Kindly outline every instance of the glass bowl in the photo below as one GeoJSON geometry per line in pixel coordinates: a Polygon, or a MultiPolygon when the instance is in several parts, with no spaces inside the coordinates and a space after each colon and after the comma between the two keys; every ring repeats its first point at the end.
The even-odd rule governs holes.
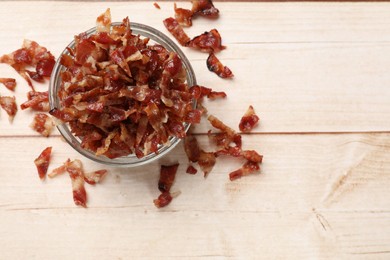
{"type": "MultiPolygon", "coordinates": [[[[158,153],[151,153],[141,158],[137,158],[136,155],[132,154],[125,156],[112,159],[102,155],[97,155],[93,152],[85,149],[81,147],[81,139],[73,135],[69,126],[67,123],[61,123],[56,126],[57,128],[65,140],[78,152],[84,156],[96,162],[112,166],[132,167],[147,164],[165,155],[175,147],[181,140],[180,138],[170,136],[168,143],[158,147],[158,153]]],[[[181,60],[186,73],[186,82],[189,87],[196,85],[196,78],[192,67],[189,61],[179,47],[169,38],[161,32],[149,26],[142,24],[130,22],[133,35],[134,34],[149,38],[151,43],[156,43],[162,45],[168,50],[177,53],[181,60]]],[[[57,94],[61,84],[60,72],[65,69],[60,63],[60,59],[57,60],[52,72],[49,85],[49,96],[50,108],[61,108],[60,100],[57,94]]],[[[69,54],[68,48],[73,48],[75,43],[74,39],[61,54],[69,54]]],[[[95,33],[97,27],[94,27],[85,32],[88,35],[95,33]]],[[[188,123],[184,123],[186,133],[191,125],[188,123]]],[[[115,22],[111,25],[119,25],[122,23],[115,22]]],[[[196,101],[194,101],[194,108],[196,105],[196,101]]]]}

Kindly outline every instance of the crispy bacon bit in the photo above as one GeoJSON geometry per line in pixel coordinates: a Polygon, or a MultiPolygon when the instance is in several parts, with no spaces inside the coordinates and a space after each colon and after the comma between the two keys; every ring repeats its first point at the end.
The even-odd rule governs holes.
{"type": "Polygon", "coordinates": [[[49,178],[53,178],[66,172],[67,165],[71,162],[70,159],[66,159],[68,160],[60,166],[52,170],[48,175],[49,178]]]}
{"type": "Polygon", "coordinates": [[[0,78],[0,83],[4,84],[5,87],[12,91],[14,91],[16,86],[16,80],[12,78],[0,78]]]}
{"type": "Polygon", "coordinates": [[[230,173],[229,176],[230,180],[233,181],[240,178],[244,176],[246,176],[260,170],[260,167],[258,163],[257,162],[247,161],[241,168],[237,170],[230,173]]]}
{"type": "Polygon", "coordinates": [[[34,117],[33,121],[30,126],[33,129],[42,135],[46,137],[48,137],[50,134],[52,130],[54,125],[52,119],[47,115],[43,113],[37,113],[34,117]]]}
{"type": "Polygon", "coordinates": [[[198,14],[205,17],[213,18],[217,18],[219,15],[219,10],[216,8],[214,6],[211,0],[192,0],[192,11],[194,14],[198,14]]]}
{"type": "Polygon", "coordinates": [[[14,95],[13,97],[5,96],[1,96],[0,99],[0,105],[7,113],[9,117],[9,121],[12,122],[17,112],[17,108],[16,101],[14,95]]]}
{"type": "Polygon", "coordinates": [[[226,125],[221,121],[219,119],[212,115],[209,115],[208,120],[211,124],[214,127],[218,129],[232,137],[233,136],[235,135],[235,131],[233,129],[226,125]]]}
{"type": "Polygon", "coordinates": [[[37,43],[33,41],[28,40],[24,40],[23,44],[21,48],[9,54],[4,55],[0,57],[0,63],[5,63],[11,66],[26,80],[30,87],[34,90],[33,83],[32,85],[31,79],[41,82],[43,79],[43,77],[50,77],[53,68],[55,63],[55,58],[46,48],[41,46],[37,43]],[[26,68],[34,67],[36,71],[31,71],[26,68]]]}
{"type": "Polygon", "coordinates": [[[20,106],[22,110],[29,108],[30,108],[36,111],[48,112],[50,109],[49,101],[48,96],[48,91],[42,92],[33,91],[29,91],[27,95],[28,100],[22,104],[20,106]]]}
{"type": "Polygon", "coordinates": [[[197,139],[192,135],[188,135],[184,140],[184,148],[188,158],[191,162],[197,162],[199,159],[201,151],[200,150],[197,139]]]}
{"type": "Polygon", "coordinates": [[[172,137],[184,138],[186,134],[185,127],[187,123],[196,123],[200,121],[200,111],[194,108],[194,99],[191,95],[186,80],[186,72],[179,55],[157,44],[149,44],[149,39],[132,34],[129,19],[125,18],[121,24],[111,27],[111,17],[108,11],[97,18],[98,33],[88,35],[84,33],[75,37],[75,47],[69,50],[69,54],[62,55],[60,61],[64,68],[61,73],[61,83],[58,93],[60,101],[60,106],[53,109],[48,113],[68,124],[73,134],[81,139],[82,147],[97,154],[112,158],[134,154],[139,158],[152,153],[158,153],[161,146],[169,142],[172,137]]]}
{"type": "Polygon", "coordinates": [[[207,96],[208,98],[213,100],[216,99],[221,98],[225,98],[227,96],[225,92],[221,92],[211,91],[207,96]]]}
{"type": "Polygon", "coordinates": [[[212,29],[211,31],[207,32],[207,31],[200,35],[195,37],[188,42],[186,46],[193,48],[198,49],[202,51],[211,53],[220,51],[226,48],[226,47],[222,45],[222,41],[221,37],[219,33],[216,29],[212,29]]]}
{"type": "Polygon", "coordinates": [[[160,177],[158,184],[158,187],[161,192],[169,192],[172,185],[174,181],[175,177],[179,164],[175,164],[173,165],[166,166],[161,164],[160,177]]]}
{"type": "Polygon", "coordinates": [[[219,77],[224,78],[230,78],[234,77],[233,73],[232,72],[228,67],[223,65],[215,55],[214,53],[210,53],[210,54],[206,62],[207,64],[208,69],[212,72],[216,73],[219,77]]]}
{"type": "Polygon", "coordinates": [[[77,160],[70,161],[66,166],[66,171],[68,172],[72,182],[73,198],[75,204],[82,207],[86,208],[87,195],[86,192],[84,185],[84,173],[82,168],[82,164],[80,160],[76,159],[77,160]]]}
{"type": "Polygon", "coordinates": [[[190,10],[182,8],[177,8],[177,7],[176,3],[174,3],[174,7],[175,17],[176,21],[182,26],[188,26],[186,27],[192,26],[192,20],[193,12],[190,10]]]}
{"type": "Polygon", "coordinates": [[[161,9],[161,8],[158,3],[154,2],[153,4],[155,8],[160,9],[161,9]]]}
{"type": "Polygon", "coordinates": [[[187,168],[186,173],[192,174],[193,175],[197,173],[197,169],[191,165],[190,164],[187,168]]]}
{"type": "Polygon", "coordinates": [[[107,170],[103,169],[101,170],[99,170],[91,172],[85,172],[84,175],[84,181],[91,185],[95,185],[95,184],[100,182],[104,177],[107,173],[107,170]]]}
{"type": "Polygon", "coordinates": [[[259,163],[263,162],[262,161],[263,156],[257,153],[256,151],[252,150],[241,150],[241,148],[236,146],[234,147],[228,146],[230,147],[225,148],[215,152],[216,156],[225,155],[227,155],[235,157],[240,157],[244,158],[249,161],[259,163]]]}
{"type": "Polygon", "coordinates": [[[46,147],[41,153],[34,161],[35,165],[36,165],[39,176],[39,177],[42,181],[45,177],[49,166],[52,147],[46,147]]]}
{"type": "Polygon", "coordinates": [[[241,119],[239,125],[239,129],[243,132],[249,132],[256,126],[259,121],[259,118],[255,113],[254,109],[252,105],[250,105],[243,117],[241,119]]]}
{"type": "Polygon", "coordinates": [[[210,173],[214,166],[216,162],[216,158],[214,153],[212,152],[206,152],[202,150],[201,149],[198,163],[199,165],[204,174],[204,177],[208,177],[206,176],[210,173]]]}
{"type": "Polygon", "coordinates": [[[158,198],[153,201],[155,205],[157,208],[161,208],[166,206],[171,202],[173,198],[169,192],[164,192],[160,194],[158,198]]]}
{"type": "Polygon", "coordinates": [[[166,18],[163,22],[168,31],[171,33],[182,46],[187,46],[187,45],[190,41],[190,39],[176,19],[175,19],[171,17],[170,18],[166,18]]]}

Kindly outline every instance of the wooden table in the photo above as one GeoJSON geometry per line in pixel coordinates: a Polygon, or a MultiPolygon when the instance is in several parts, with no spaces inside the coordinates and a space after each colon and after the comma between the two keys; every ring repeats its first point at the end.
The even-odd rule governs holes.
{"type": "MultiPolygon", "coordinates": [[[[207,258],[278,259],[356,258],[389,259],[390,255],[390,3],[305,3],[215,2],[221,13],[219,20],[196,19],[193,26],[185,31],[192,36],[217,27],[227,48],[218,57],[235,72],[234,80],[222,80],[207,70],[205,62],[207,54],[184,49],[195,70],[199,84],[228,93],[228,99],[207,102],[208,111],[236,129],[241,117],[249,105],[253,105],[262,122],[254,132],[243,136],[244,148],[258,150],[264,157],[261,172],[233,182],[228,180],[228,173],[239,167],[241,161],[221,158],[206,180],[201,174],[192,176],[185,173],[187,161],[181,144],[160,161],[138,168],[108,168],[110,173],[100,186],[86,186],[89,200],[87,209],[76,207],[72,201],[70,178],[66,175],[41,182],[38,177],[33,161],[44,147],[53,145],[53,158],[49,171],[69,158],[82,160],[86,169],[93,170],[103,167],[83,158],[63,141],[56,130],[50,138],[41,137],[28,127],[34,113],[30,111],[19,111],[11,125],[4,110],[0,117],[0,259],[129,259],[137,257],[182,259],[203,257],[207,258]],[[157,182],[161,163],[179,162],[180,166],[173,190],[182,192],[167,208],[157,209],[152,200],[158,196],[157,182]]],[[[151,2],[50,2],[40,1],[18,2],[0,2],[0,54],[8,53],[19,47],[25,38],[35,40],[58,55],[75,34],[94,26],[95,17],[111,6],[113,19],[118,21],[128,15],[132,21],[148,24],[166,33],[161,20],[173,15],[173,2],[159,2],[161,10],[156,9],[151,2]]],[[[19,105],[26,99],[27,85],[10,67],[0,63],[0,77],[16,77],[18,85],[15,94],[0,86],[0,95],[15,95],[19,105]]],[[[195,129],[201,144],[208,145],[206,132],[211,128],[205,122],[195,129]]],[[[42,84],[37,90],[46,90],[49,84],[42,84]]],[[[179,6],[189,7],[191,3],[179,2],[179,6]]]]}

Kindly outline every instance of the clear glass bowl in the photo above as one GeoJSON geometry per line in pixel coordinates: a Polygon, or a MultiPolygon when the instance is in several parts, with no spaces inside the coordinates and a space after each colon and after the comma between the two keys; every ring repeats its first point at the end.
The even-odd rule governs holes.
{"type": "MultiPolygon", "coordinates": [[[[138,158],[133,154],[126,156],[111,159],[101,155],[98,156],[94,153],[81,147],[81,139],[73,135],[67,123],[63,123],[56,126],[57,128],[66,141],[77,151],[84,156],[96,162],[113,166],[133,167],[143,165],[151,162],[165,155],[175,147],[180,141],[182,140],[176,137],[170,137],[168,144],[160,145],[157,153],[152,153],[147,155],[142,158],[138,158]]],[[[159,31],[149,26],[137,23],[130,23],[133,34],[145,37],[150,38],[150,43],[156,43],[162,45],[168,50],[177,53],[181,59],[184,67],[186,71],[187,83],[189,87],[196,85],[196,78],[192,67],[189,61],[179,47],[168,37],[159,31]]],[[[49,89],[49,99],[51,109],[56,108],[61,108],[60,100],[57,94],[61,84],[60,72],[65,69],[60,63],[60,59],[58,59],[51,74],[49,89]]],[[[87,30],[86,32],[87,36],[96,32],[96,27],[87,30]]],[[[73,48],[75,43],[74,40],[66,47],[73,48]]],[[[70,54],[66,48],[61,54],[70,54]]],[[[189,130],[190,124],[185,124],[185,130],[189,130]]],[[[122,24],[118,22],[116,23],[112,23],[112,25],[118,25],[122,24]]],[[[194,106],[196,106],[196,102],[194,100],[194,106]]]]}

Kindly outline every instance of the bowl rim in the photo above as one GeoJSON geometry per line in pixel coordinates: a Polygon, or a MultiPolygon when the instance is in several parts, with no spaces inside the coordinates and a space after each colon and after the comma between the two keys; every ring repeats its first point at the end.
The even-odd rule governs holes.
{"type": "MultiPolygon", "coordinates": [[[[75,137],[71,132],[67,124],[56,119],[56,127],[61,135],[70,146],[83,156],[93,161],[110,166],[123,167],[134,167],[144,165],[154,161],[160,158],[168,153],[179,144],[182,139],[172,136],[169,139],[168,143],[160,146],[157,153],[151,153],[141,158],[138,158],[133,154],[112,159],[102,155],[97,155],[90,151],[85,149],[80,146],[80,138],[75,137]]],[[[156,29],[150,26],[134,22],[130,22],[130,27],[133,34],[148,38],[156,43],[161,45],[170,51],[177,53],[182,61],[183,66],[186,71],[186,75],[187,85],[190,87],[197,84],[195,74],[190,62],[184,53],[176,43],[163,33],[156,29]]],[[[61,106],[57,94],[61,81],[59,75],[64,68],[64,66],[60,64],[60,57],[64,54],[69,54],[68,48],[74,47],[75,43],[74,38],[61,53],[55,64],[50,78],[49,87],[49,98],[50,110],[61,106]]],[[[95,26],[83,32],[89,35],[95,32],[97,27],[95,26]]],[[[185,122],[185,132],[187,133],[191,125],[191,124],[185,122]]],[[[112,22],[110,26],[116,26],[121,24],[121,22],[112,22]]],[[[196,107],[196,100],[193,100],[193,106],[196,107]]]]}

